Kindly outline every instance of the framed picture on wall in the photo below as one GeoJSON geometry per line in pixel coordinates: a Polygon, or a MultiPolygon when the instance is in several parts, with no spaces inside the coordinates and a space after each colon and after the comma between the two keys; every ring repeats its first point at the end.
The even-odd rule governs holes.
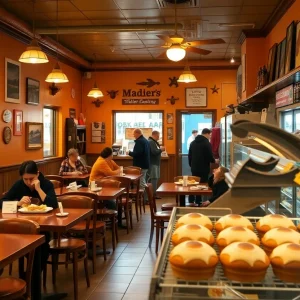
{"type": "Polygon", "coordinates": [[[286,46],[285,65],[285,74],[289,73],[294,67],[295,65],[295,30],[296,28],[294,20],[288,27],[287,29],[286,40],[286,46]]]}
{"type": "Polygon", "coordinates": [[[174,113],[167,113],[167,124],[173,124],[173,118],[174,120],[173,114],[174,113]]]}
{"type": "Polygon", "coordinates": [[[269,77],[268,82],[271,83],[275,78],[275,68],[276,57],[277,43],[275,43],[271,48],[269,51],[268,64],[267,70],[268,72],[269,77]]]}
{"type": "Polygon", "coordinates": [[[282,42],[278,44],[277,47],[276,55],[275,68],[274,80],[278,79],[279,78],[280,64],[281,50],[282,42]]]}
{"type": "Polygon", "coordinates": [[[23,112],[20,110],[13,110],[13,118],[14,122],[13,131],[13,135],[17,136],[21,136],[22,135],[23,123],[23,112]]]}
{"type": "Polygon", "coordinates": [[[38,105],[39,103],[40,81],[30,78],[26,78],[26,103],[29,104],[34,105],[38,105]]]}
{"type": "Polygon", "coordinates": [[[21,75],[21,65],[20,63],[7,58],[5,58],[5,102],[16,103],[20,103],[21,95],[21,87],[20,83],[21,75]]]}
{"type": "Polygon", "coordinates": [[[187,88],[185,89],[186,93],[186,107],[206,107],[207,105],[207,88],[205,87],[199,87],[197,88],[187,88]]]}
{"type": "Polygon", "coordinates": [[[167,140],[173,140],[174,139],[173,132],[173,127],[167,127],[167,140]]]}
{"type": "Polygon", "coordinates": [[[243,54],[241,59],[242,71],[242,91],[243,93],[246,89],[246,54],[243,54]]]}
{"type": "Polygon", "coordinates": [[[300,65],[300,22],[297,23],[296,31],[296,35],[295,52],[295,67],[299,67],[300,65]]]}
{"type": "Polygon", "coordinates": [[[25,143],[26,150],[32,150],[41,149],[43,146],[43,123],[30,122],[26,122],[25,142],[25,143]]]}
{"type": "Polygon", "coordinates": [[[286,46],[286,38],[280,43],[282,44],[281,47],[280,59],[280,63],[279,78],[285,75],[285,62],[286,46]]]}

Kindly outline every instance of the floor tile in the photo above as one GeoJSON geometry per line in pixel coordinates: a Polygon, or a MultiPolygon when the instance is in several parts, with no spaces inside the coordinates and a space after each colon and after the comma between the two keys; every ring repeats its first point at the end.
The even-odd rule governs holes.
{"type": "Polygon", "coordinates": [[[116,283],[110,283],[102,282],[96,287],[95,292],[108,293],[125,293],[129,285],[130,284],[124,283],[120,283],[114,282],[116,283]]]}
{"type": "Polygon", "coordinates": [[[139,275],[146,276],[144,275],[151,276],[153,272],[153,268],[149,267],[139,267],[136,272],[135,275],[141,276],[139,275]]]}
{"type": "Polygon", "coordinates": [[[124,253],[144,253],[148,250],[145,248],[125,248],[123,252],[124,253]]]}
{"type": "Polygon", "coordinates": [[[125,283],[129,284],[132,280],[134,275],[130,275],[112,274],[108,274],[102,279],[101,283],[113,283],[111,282],[118,283],[125,283]]]}
{"type": "Polygon", "coordinates": [[[116,266],[132,267],[138,267],[140,265],[141,261],[141,259],[139,260],[132,260],[134,259],[130,260],[129,259],[127,260],[119,260],[113,265],[116,266]]]}
{"type": "Polygon", "coordinates": [[[137,267],[125,267],[115,266],[117,267],[112,267],[109,271],[108,273],[113,274],[131,275],[135,274],[135,273],[137,269],[137,267]]]}
{"type": "Polygon", "coordinates": [[[134,293],[136,294],[125,294],[123,298],[121,299],[124,300],[148,300],[148,294],[138,294],[134,293]]]}
{"type": "Polygon", "coordinates": [[[126,292],[126,294],[130,294],[134,293],[141,294],[143,293],[148,294],[150,289],[150,285],[146,283],[131,283],[128,288],[126,292]]]}
{"type": "Polygon", "coordinates": [[[134,258],[134,259],[138,259],[142,260],[144,257],[144,253],[123,253],[119,256],[118,260],[126,260],[134,258]]]}
{"type": "Polygon", "coordinates": [[[150,284],[151,278],[150,276],[141,276],[135,275],[132,279],[131,283],[134,284],[150,284]]]}
{"type": "Polygon", "coordinates": [[[124,294],[120,293],[109,293],[95,292],[87,299],[90,300],[99,300],[103,299],[108,300],[122,300],[124,294]]]}

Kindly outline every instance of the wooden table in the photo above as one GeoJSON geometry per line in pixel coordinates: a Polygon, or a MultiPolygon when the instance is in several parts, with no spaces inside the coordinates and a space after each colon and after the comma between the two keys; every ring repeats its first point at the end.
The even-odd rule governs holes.
{"type": "MultiPolygon", "coordinates": [[[[195,190],[191,189],[190,190],[191,186],[184,187],[181,185],[177,185],[174,183],[162,183],[157,190],[156,193],[159,196],[164,196],[191,195],[210,195],[212,194],[212,190],[210,189],[205,190],[199,189],[195,190]]],[[[201,183],[198,185],[206,185],[207,187],[207,184],[201,184],[201,183]]]]}
{"type": "Polygon", "coordinates": [[[123,176],[131,179],[132,182],[136,182],[138,179],[139,181],[142,176],[142,174],[128,174],[124,173],[123,176]]]}
{"type": "Polygon", "coordinates": [[[45,235],[17,234],[0,234],[0,245],[2,245],[0,248],[0,269],[2,269],[6,266],[12,263],[16,260],[24,256],[35,249],[41,245],[45,242],[45,235]]]}
{"type": "Polygon", "coordinates": [[[89,172],[88,174],[74,175],[64,175],[61,177],[65,180],[81,180],[88,179],[90,176],[89,172]]]}

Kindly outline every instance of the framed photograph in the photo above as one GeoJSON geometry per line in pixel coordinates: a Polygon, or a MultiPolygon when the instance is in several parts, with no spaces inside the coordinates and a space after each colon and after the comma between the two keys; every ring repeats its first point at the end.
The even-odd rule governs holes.
{"type": "Polygon", "coordinates": [[[76,119],[76,109],[73,108],[69,108],[69,117],[73,119],[76,119]]]}
{"type": "Polygon", "coordinates": [[[16,103],[20,103],[21,95],[21,87],[20,83],[21,75],[21,65],[20,63],[7,58],[5,58],[5,102],[16,103]]]}
{"type": "Polygon", "coordinates": [[[25,136],[26,150],[32,150],[41,149],[43,146],[43,123],[26,122],[26,131],[25,136]]]}
{"type": "Polygon", "coordinates": [[[280,59],[280,63],[279,78],[285,75],[285,62],[286,46],[286,38],[280,43],[282,44],[281,47],[280,59]]]}
{"type": "Polygon", "coordinates": [[[205,87],[199,87],[197,88],[187,88],[185,89],[186,93],[186,107],[206,107],[207,105],[207,88],[205,87]]]}
{"type": "Polygon", "coordinates": [[[246,54],[243,54],[241,59],[242,71],[242,92],[246,91],[246,54]]]}
{"type": "Polygon", "coordinates": [[[167,140],[173,140],[174,139],[173,132],[173,127],[167,127],[167,140]]]}
{"type": "Polygon", "coordinates": [[[275,78],[275,65],[276,59],[277,43],[275,43],[271,48],[269,51],[268,61],[268,65],[267,69],[269,77],[268,80],[269,83],[273,82],[275,78]]]}
{"type": "Polygon", "coordinates": [[[300,65],[300,22],[297,23],[296,31],[296,35],[295,52],[295,67],[299,67],[300,65]]]}
{"type": "Polygon", "coordinates": [[[285,65],[285,74],[289,73],[295,66],[295,37],[296,39],[295,32],[296,27],[294,21],[288,26],[286,36],[286,46],[285,65]]]}
{"type": "Polygon", "coordinates": [[[281,50],[282,42],[277,45],[276,57],[275,66],[275,73],[274,80],[275,80],[279,78],[280,64],[281,50]]]}
{"type": "Polygon", "coordinates": [[[174,113],[167,113],[167,124],[173,124],[173,118],[174,120],[173,114],[174,113]]]}
{"type": "Polygon", "coordinates": [[[20,110],[13,110],[13,121],[14,119],[13,134],[15,136],[20,136],[22,135],[23,123],[23,112],[20,110]]]}
{"type": "Polygon", "coordinates": [[[39,103],[39,99],[40,83],[39,81],[31,78],[26,78],[26,102],[27,104],[38,105],[39,103]]]}

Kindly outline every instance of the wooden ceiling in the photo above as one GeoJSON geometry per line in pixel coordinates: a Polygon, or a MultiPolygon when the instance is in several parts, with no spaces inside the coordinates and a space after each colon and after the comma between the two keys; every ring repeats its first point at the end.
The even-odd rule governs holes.
{"type": "MultiPolygon", "coordinates": [[[[182,24],[184,28],[178,32],[188,41],[209,38],[223,38],[226,44],[214,45],[209,45],[201,47],[212,51],[209,55],[205,56],[189,52],[189,59],[196,60],[212,59],[227,60],[234,56],[238,60],[240,56],[240,46],[238,39],[242,30],[251,28],[246,26],[238,27],[220,27],[219,24],[230,23],[253,23],[255,30],[263,28],[281,0],[191,0],[185,4],[177,5],[178,23],[182,24]]],[[[123,25],[138,24],[163,24],[174,23],[174,5],[168,4],[162,0],[58,0],[58,24],[60,28],[67,26],[123,25]]],[[[165,43],[155,35],[162,34],[169,35],[175,33],[172,29],[167,31],[135,32],[109,32],[86,34],[69,34],[59,35],[59,42],[85,59],[93,61],[93,53],[97,53],[97,61],[148,61],[155,60],[158,55],[162,53],[163,49],[146,47],[161,46],[165,43]],[[127,48],[140,48],[140,50],[123,50],[127,48]]],[[[32,0],[0,0],[0,5],[8,11],[27,23],[32,24],[34,14],[36,28],[42,27],[57,28],[57,0],[35,0],[35,13],[33,13],[32,0]]]]}

